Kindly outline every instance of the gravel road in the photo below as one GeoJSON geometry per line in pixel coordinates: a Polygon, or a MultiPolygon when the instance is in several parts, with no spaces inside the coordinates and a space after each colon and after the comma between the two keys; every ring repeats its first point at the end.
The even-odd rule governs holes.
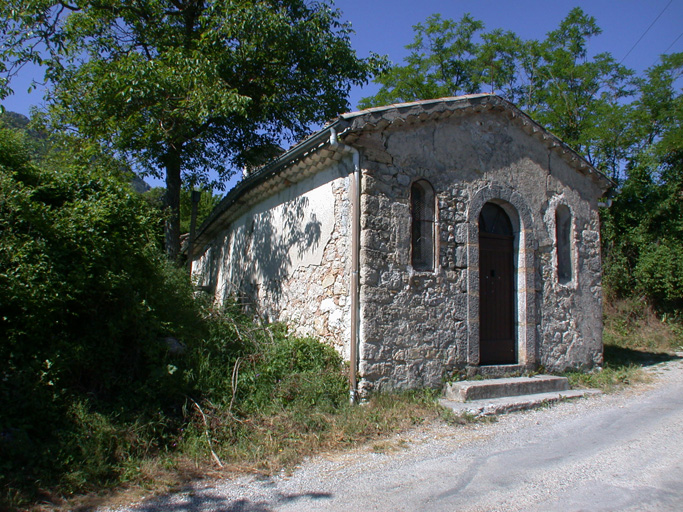
{"type": "Polygon", "coordinates": [[[653,381],[617,393],[557,404],[551,408],[501,416],[497,422],[453,427],[423,427],[382,444],[381,452],[369,445],[349,453],[317,457],[309,460],[292,474],[265,478],[248,477],[199,483],[181,493],[158,497],[118,511],[154,512],[167,511],[209,512],[326,511],[631,511],[683,511],[683,358],[649,367],[653,381]]]}

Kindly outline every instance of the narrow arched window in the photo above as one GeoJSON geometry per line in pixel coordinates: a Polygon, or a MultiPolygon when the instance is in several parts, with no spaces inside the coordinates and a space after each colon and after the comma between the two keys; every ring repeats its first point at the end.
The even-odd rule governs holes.
{"type": "Polygon", "coordinates": [[[559,205],[556,210],[556,239],[557,261],[557,269],[558,281],[563,284],[570,282],[573,276],[571,253],[572,246],[571,242],[572,234],[572,222],[571,213],[568,207],[564,205],[559,205]]]}
{"type": "Polygon", "coordinates": [[[435,201],[433,188],[426,180],[420,180],[413,183],[411,187],[412,236],[412,256],[411,258],[413,269],[425,271],[433,270],[434,266],[435,242],[434,225],[435,227],[435,201]]]}

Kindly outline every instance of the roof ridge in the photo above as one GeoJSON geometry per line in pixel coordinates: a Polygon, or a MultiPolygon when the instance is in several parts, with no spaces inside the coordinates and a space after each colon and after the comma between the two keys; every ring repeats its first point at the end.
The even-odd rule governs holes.
{"type": "Polygon", "coordinates": [[[429,99],[412,101],[408,102],[394,103],[387,105],[380,106],[344,113],[339,116],[339,119],[352,119],[366,114],[391,110],[396,109],[396,110],[418,106],[424,106],[430,104],[441,104],[449,102],[461,101],[471,99],[489,97],[504,101],[508,101],[498,95],[493,93],[479,93],[472,94],[429,99]]]}

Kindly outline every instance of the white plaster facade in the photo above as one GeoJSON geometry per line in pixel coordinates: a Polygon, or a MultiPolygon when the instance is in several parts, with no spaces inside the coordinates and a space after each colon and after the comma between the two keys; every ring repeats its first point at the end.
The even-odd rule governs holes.
{"type": "Polygon", "coordinates": [[[509,103],[494,95],[474,95],[383,107],[344,115],[247,179],[230,192],[199,231],[193,273],[219,302],[234,294],[250,299],[269,319],[287,322],[296,333],[320,337],[339,349],[357,373],[357,387],[362,394],[378,389],[440,385],[448,376],[461,371],[496,374],[535,369],[541,365],[550,370],[592,366],[602,362],[601,276],[598,201],[612,184],[573,151],[509,103]],[[480,364],[480,211],[489,202],[503,209],[512,226],[512,291],[514,359],[503,364],[480,364]],[[412,267],[411,183],[425,179],[434,190],[434,266],[427,271],[412,267]],[[570,245],[572,277],[567,281],[559,280],[556,211],[561,204],[571,215],[570,245]]]}

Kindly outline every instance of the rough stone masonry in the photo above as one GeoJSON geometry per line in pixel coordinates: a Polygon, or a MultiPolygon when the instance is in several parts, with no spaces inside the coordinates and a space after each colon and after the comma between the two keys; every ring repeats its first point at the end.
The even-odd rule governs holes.
{"type": "Polygon", "coordinates": [[[543,367],[550,371],[593,366],[602,362],[601,270],[598,203],[612,183],[573,151],[508,102],[494,95],[476,95],[387,106],[346,114],[244,180],[221,203],[199,231],[193,273],[218,302],[236,294],[253,302],[270,320],[286,322],[296,334],[319,336],[350,358],[352,342],[357,344],[358,389],[362,395],[377,389],[437,386],[457,372],[497,375],[543,367]],[[491,298],[481,268],[492,263],[506,269],[509,299],[491,298]],[[493,364],[496,340],[488,334],[507,322],[511,346],[503,364],[493,364]],[[500,211],[509,232],[485,234],[481,215],[500,211]],[[509,257],[481,251],[485,238],[507,239],[510,246],[509,257]],[[415,205],[427,201],[429,231],[420,233],[415,205]],[[416,265],[416,251],[425,249],[433,260],[416,265]],[[492,310],[490,304],[501,304],[511,312],[492,310]],[[427,191],[427,196],[415,199],[417,189],[427,191]],[[355,297],[353,282],[355,272],[359,280],[355,297]]]}

